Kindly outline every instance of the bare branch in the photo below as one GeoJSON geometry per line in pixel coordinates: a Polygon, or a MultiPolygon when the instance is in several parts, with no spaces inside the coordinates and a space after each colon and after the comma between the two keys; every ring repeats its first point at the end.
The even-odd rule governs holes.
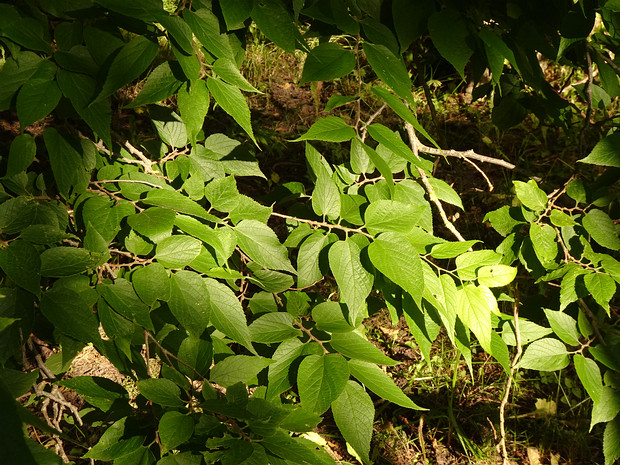
{"type": "Polygon", "coordinates": [[[330,229],[336,229],[341,230],[346,232],[357,233],[364,235],[372,239],[373,236],[359,228],[350,228],[325,222],[322,222],[295,217],[275,212],[271,212],[271,216],[274,216],[282,218],[296,221],[309,224],[316,227],[324,227],[330,229]]]}
{"type": "MultiPolygon", "coordinates": [[[[436,207],[444,225],[458,240],[464,242],[464,238],[447,217],[444,209],[431,184],[425,171],[417,166],[418,172],[431,201],[436,207]]],[[[419,142],[413,126],[409,123],[405,121],[405,127],[409,136],[411,148],[415,156],[419,158],[419,142]]]]}

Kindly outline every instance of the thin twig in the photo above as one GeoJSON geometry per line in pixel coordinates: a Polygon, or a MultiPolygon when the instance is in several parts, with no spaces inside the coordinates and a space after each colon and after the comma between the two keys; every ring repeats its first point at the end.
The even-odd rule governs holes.
{"type": "MultiPolygon", "coordinates": [[[[426,173],[423,169],[416,167],[422,181],[431,201],[436,207],[444,225],[458,240],[464,242],[464,238],[448,218],[439,199],[436,194],[430,182],[426,173]]],[[[419,150],[419,141],[413,127],[409,122],[405,122],[405,127],[409,137],[411,148],[415,156],[419,158],[418,152],[419,150]]]]}
{"type": "Polygon", "coordinates": [[[324,345],[324,341],[322,341],[312,334],[312,332],[308,329],[304,327],[302,323],[295,320],[294,325],[296,326],[307,335],[308,335],[310,339],[316,342],[321,346],[324,351],[325,355],[329,353],[329,351],[324,345]]]}
{"type": "Polygon", "coordinates": [[[369,117],[367,121],[363,123],[363,128],[362,128],[360,137],[362,141],[363,142],[364,142],[367,136],[367,128],[383,111],[387,106],[387,102],[383,102],[383,104],[369,117]]]}
{"type": "Polygon", "coordinates": [[[585,123],[586,125],[591,123],[591,119],[593,111],[593,97],[592,93],[593,81],[593,69],[591,56],[589,48],[586,48],[587,74],[588,79],[587,84],[585,91],[587,103],[587,107],[585,123]]]}
{"type": "Polygon", "coordinates": [[[506,446],[505,415],[505,409],[509,399],[515,370],[522,353],[521,339],[519,325],[519,310],[520,300],[517,286],[514,290],[513,318],[516,344],[517,351],[510,365],[510,373],[505,386],[504,396],[500,405],[499,413],[500,419],[500,445],[504,465],[509,465],[508,453],[506,446]]]}
{"type": "Polygon", "coordinates": [[[204,381],[206,378],[198,371],[193,367],[176,356],[163,347],[151,333],[147,331],[145,331],[147,337],[151,339],[157,346],[162,352],[171,366],[173,365],[170,358],[171,358],[190,369],[204,381]]]}
{"type": "Polygon", "coordinates": [[[324,227],[330,229],[336,229],[344,231],[348,233],[358,233],[363,235],[369,238],[373,238],[373,236],[359,228],[350,228],[325,222],[322,222],[295,217],[275,212],[271,212],[271,216],[275,216],[281,218],[288,219],[300,222],[309,224],[316,227],[324,227]]]}
{"type": "Polygon", "coordinates": [[[592,327],[595,334],[600,343],[605,346],[607,344],[599,330],[598,325],[598,321],[596,317],[587,304],[583,298],[579,298],[579,303],[582,308],[591,320],[592,327]]]}
{"type": "Polygon", "coordinates": [[[620,74],[620,68],[613,60],[606,56],[597,49],[590,44],[588,42],[587,46],[587,50],[593,51],[601,58],[618,74],[620,74]]]}
{"type": "Polygon", "coordinates": [[[161,189],[162,186],[149,182],[141,180],[131,179],[114,179],[112,180],[105,180],[91,181],[91,184],[97,185],[97,187],[102,187],[99,185],[106,183],[133,183],[146,185],[155,188],[161,189]]]}
{"type": "Polygon", "coordinates": [[[487,183],[487,184],[489,188],[489,192],[491,192],[495,189],[492,183],[489,178],[483,170],[479,167],[471,160],[468,158],[464,157],[463,159],[468,163],[472,165],[483,177],[487,183]]]}

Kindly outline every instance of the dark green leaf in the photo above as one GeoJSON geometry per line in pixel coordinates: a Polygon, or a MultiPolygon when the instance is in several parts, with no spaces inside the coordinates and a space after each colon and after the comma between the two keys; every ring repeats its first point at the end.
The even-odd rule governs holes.
{"type": "Polygon", "coordinates": [[[602,395],[603,387],[601,373],[598,364],[593,360],[585,357],[581,354],[575,354],[573,358],[576,372],[582,384],[590,397],[595,404],[599,402],[602,395]]]}
{"type": "Polygon", "coordinates": [[[169,62],[164,62],[153,70],[149,75],[145,83],[137,97],[129,104],[124,107],[128,108],[132,108],[143,105],[159,102],[171,96],[178,90],[182,83],[174,74],[169,62]]]}
{"type": "Polygon", "coordinates": [[[185,402],[180,398],[181,394],[181,390],[175,383],[168,379],[146,379],[137,382],[138,391],[145,397],[156,404],[159,404],[166,407],[180,407],[185,405],[185,402]]]}
{"type": "Polygon", "coordinates": [[[207,220],[208,221],[219,222],[219,219],[207,213],[206,210],[197,203],[186,196],[178,192],[164,189],[153,189],[148,191],[147,197],[142,202],[151,205],[159,206],[207,220]]]}
{"type": "Polygon", "coordinates": [[[158,431],[163,453],[164,452],[176,448],[190,439],[194,431],[194,422],[191,417],[175,411],[170,411],[163,414],[159,422],[158,431]]]}
{"type": "Polygon", "coordinates": [[[181,116],[186,127],[190,143],[195,144],[197,136],[202,128],[206,114],[207,114],[210,102],[210,97],[204,80],[192,80],[191,82],[181,87],[177,94],[177,103],[181,116]]]}
{"type": "Polygon", "coordinates": [[[99,324],[97,319],[91,308],[81,297],[79,293],[65,289],[54,289],[44,293],[41,300],[41,311],[46,318],[54,325],[57,330],[67,335],[84,343],[95,343],[100,340],[98,328],[99,324]]]}
{"type": "Polygon", "coordinates": [[[355,56],[350,52],[344,49],[339,45],[333,42],[326,42],[316,47],[309,52],[305,62],[301,77],[300,84],[313,81],[330,81],[341,77],[351,72],[356,64],[355,56]]]}
{"type": "Polygon", "coordinates": [[[252,18],[263,33],[279,47],[290,53],[295,53],[295,48],[296,40],[301,38],[298,29],[294,24],[291,15],[281,0],[261,0],[254,2],[254,7],[251,13],[252,18]]]}
{"type": "Polygon", "coordinates": [[[353,331],[354,328],[350,325],[345,315],[346,307],[338,302],[328,301],[326,302],[322,302],[312,309],[312,317],[318,330],[334,333],[332,332],[348,332],[353,331]]]}
{"type": "Polygon", "coordinates": [[[253,341],[263,343],[268,343],[281,342],[293,337],[301,336],[301,331],[293,327],[294,318],[289,314],[282,312],[276,312],[266,314],[261,316],[249,325],[250,333],[253,341]]]}
{"type": "Polygon", "coordinates": [[[9,155],[6,176],[12,176],[26,170],[33,163],[36,153],[36,145],[33,137],[28,134],[20,134],[13,139],[9,151],[9,155]]]}
{"type": "Polygon", "coordinates": [[[77,193],[81,193],[85,191],[90,180],[90,170],[92,169],[84,158],[83,154],[77,151],[74,145],[53,128],[47,128],[43,136],[48,152],[53,173],[58,189],[63,196],[68,197],[70,192],[77,193]]]}
{"type": "Polygon", "coordinates": [[[465,78],[465,67],[473,53],[473,50],[468,43],[469,33],[466,25],[461,14],[455,10],[450,8],[446,8],[434,14],[429,18],[428,25],[429,31],[433,42],[439,53],[451,63],[463,78],[465,78]]]}
{"type": "Polygon", "coordinates": [[[41,275],[47,277],[59,277],[70,276],[81,273],[89,269],[92,264],[92,259],[88,251],[84,249],[80,249],[72,247],[55,247],[43,251],[40,257],[41,261],[41,275]]]}
{"type": "Polygon", "coordinates": [[[127,218],[127,223],[137,232],[154,242],[159,242],[172,235],[172,228],[176,217],[175,212],[169,209],[158,207],[151,207],[137,214],[132,215],[127,218]]]}
{"type": "Polygon", "coordinates": [[[98,101],[110,95],[120,88],[138,78],[154,59],[158,51],[158,44],[142,36],[136,36],[129,42],[125,44],[114,58],[111,64],[101,91],[95,100],[98,101]]]}
{"type": "Polygon", "coordinates": [[[363,49],[368,61],[379,78],[380,78],[400,97],[412,105],[414,105],[413,96],[411,92],[411,83],[407,69],[401,58],[396,56],[386,47],[382,45],[373,45],[369,43],[363,43],[363,49]]]}
{"type": "Polygon", "coordinates": [[[6,275],[19,286],[37,296],[40,295],[41,261],[39,254],[36,248],[28,242],[22,240],[12,241],[6,249],[0,249],[0,266],[6,275]]]}
{"type": "Polygon", "coordinates": [[[153,326],[149,315],[150,309],[136,294],[132,285],[125,279],[119,278],[112,284],[99,284],[96,289],[98,293],[102,296],[113,309],[128,319],[147,329],[152,330],[153,326]]]}

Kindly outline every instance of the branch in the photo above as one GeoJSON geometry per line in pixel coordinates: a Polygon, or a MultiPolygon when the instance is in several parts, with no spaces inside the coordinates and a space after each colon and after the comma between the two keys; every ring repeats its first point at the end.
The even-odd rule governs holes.
{"type": "MultiPolygon", "coordinates": [[[[435,204],[444,225],[458,240],[464,242],[465,240],[463,237],[448,218],[432,186],[429,181],[426,173],[423,169],[416,167],[431,201],[435,204]]],[[[405,122],[405,126],[410,140],[411,148],[415,156],[419,158],[418,152],[419,150],[419,141],[413,127],[409,122],[405,122]]]]}
{"type": "Polygon", "coordinates": [[[367,134],[367,126],[369,126],[383,111],[386,107],[388,103],[384,102],[383,103],[379,108],[379,109],[372,114],[367,121],[363,123],[363,127],[361,131],[361,135],[360,137],[363,143],[365,141],[367,134]]]}
{"type": "Polygon", "coordinates": [[[515,169],[515,165],[504,160],[499,159],[479,154],[470,149],[466,151],[448,150],[444,150],[433,147],[426,146],[417,141],[418,152],[423,152],[432,155],[440,155],[448,157],[476,160],[482,162],[498,165],[511,170],[515,169]]]}
{"type": "Polygon", "coordinates": [[[620,67],[612,60],[608,57],[603,54],[589,43],[587,45],[587,49],[594,52],[602,59],[618,74],[620,74],[620,67]]]}
{"type": "Polygon", "coordinates": [[[336,229],[344,231],[348,233],[358,233],[372,239],[374,238],[372,235],[366,232],[359,228],[350,228],[325,222],[322,222],[300,218],[279,213],[275,212],[271,212],[271,216],[273,216],[296,221],[309,224],[316,227],[324,227],[330,229],[336,229]]]}
{"type": "Polygon", "coordinates": [[[500,444],[502,455],[504,465],[509,465],[510,463],[506,447],[505,414],[505,409],[509,398],[516,365],[521,357],[522,351],[519,323],[519,302],[520,304],[519,294],[516,286],[514,290],[515,298],[513,309],[513,315],[514,327],[517,351],[511,363],[509,377],[507,379],[503,398],[500,405],[500,444]]]}

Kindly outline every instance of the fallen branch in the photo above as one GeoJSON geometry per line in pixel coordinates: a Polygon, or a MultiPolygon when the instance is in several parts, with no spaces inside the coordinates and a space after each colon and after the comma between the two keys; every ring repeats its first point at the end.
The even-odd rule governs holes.
{"type": "Polygon", "coordinates": [[[511,170],[515,169],[515,165],[504,160],[499,159],[479,154],[470,149],[466,151],[448,150],[436,149],[438,148],[423,145],[418,141],[418,151],[432,155],[439,155],[448,157],[452,157],[464,159],[475,160],[486,163],[498,165],[511,170]]]}

